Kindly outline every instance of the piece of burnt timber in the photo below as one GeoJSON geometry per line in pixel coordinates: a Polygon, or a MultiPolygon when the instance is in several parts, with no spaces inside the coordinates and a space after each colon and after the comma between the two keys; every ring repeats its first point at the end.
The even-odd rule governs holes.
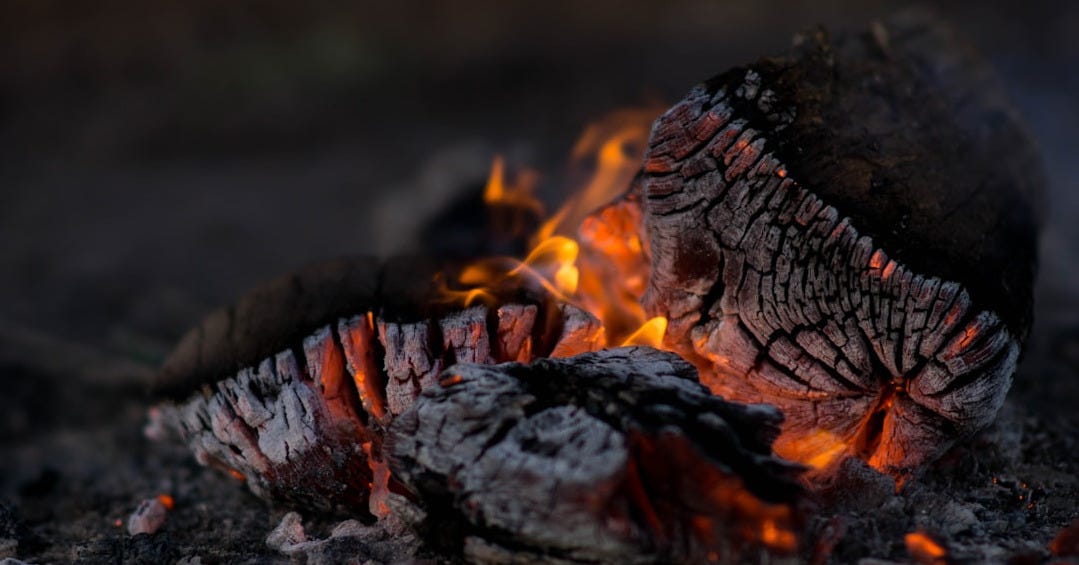
{"type": "Polygon", "coordinates": [[[1034,150],[983,62],[928,15],[910,14],[873,26],[869,32],[832,38],[822,31],[802,36],[790,53],[726,72],[698,86],[654,124],[642,182],[645,231],[651,244],[651,279],[643,302],[650,314],[669,316],[668,344],[699,364],[704,384],[730,400],[774,403],[787,417],[776,453],[821,467],[847,454],[862,457],[876,468],[902,478],[993,419],[1007,392],[1029,324],[1042,177],[1034,150]]]}
{"type": "Polygon", "coordinates": [[[731,404],[715,396],[697,382],[694,368],[676,355],[642,346],[604,350],[563,359],[540,359],[531,364],[457,365],[442,374],[438,386],[427,389],[415,404],[392,424],[383,446],[393,477],[407,488],[420,510],[399,514],[419,517],[416,526],[427,540],[441,540],[443,552],[462,552],[467,561],[486,563],[613,563],[736,562],[749,551],[792,552],[797,544],[800,467],[772,456],[771,445],[783,417],[772,406],[731,404]]]}
{"type": "Polygon", "coordinates": [[[192,448],[198,461],[244,478],[253,492],[266,499],[290,506],[362,516],[386,514],[381,504],[370,499],[372,484],[378,485],[381,439],[386,426],[449,366],[459,362],[484,363],[531,360],[536,356],[604,347],[601,328],[593,316],[571,305],[551,303],[528,288],[504,289],[506,303],[466,307],[444,300],[433,280],[437,266],[412,259],[383,262],[363,258],[320,264],[252,291],[234,306],[213,314],[184,338],[165,364],[157,388],[169,399],[155,410],[158,426],[175,432],[192,448]]]}
{"type": "Polygon", "coordinates": [[[371,257],[349,257],[313,264],[250,290],[234,304],[211,313],[201,324],[184,335],[162,365],[154,385],[154,395],[170,398],[183,398],[203,384],[209,384],[298,343],[317,328],[333,322],[346,313],[352,314],[383,306],[389,297],[398,304],[421,303],[430,290],[430,276],[438,268],[433,262],[420,258],[400,258],[386,261],[371,257]],[[384,292],[383,288],[393,288],[393,292],[384,292]]]}

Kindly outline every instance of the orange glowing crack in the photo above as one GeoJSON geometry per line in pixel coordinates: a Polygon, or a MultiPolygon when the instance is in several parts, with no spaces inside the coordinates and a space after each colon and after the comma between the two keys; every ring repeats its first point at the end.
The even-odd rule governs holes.
{"type": "Polygon", "coordinates": [[[948,553],[946,549],[929,535],[922,531],[917,531],[906,534],[904,540],[908,554],[919,563],[945,563],[948,553]]]}
{"type": "Polygon", "coordinates": [[[878,270],[882,268],[884,264],[884,258],[882,250],[878,250],[873,253],[870,259],[869,266],[873,270],[878,270]]]}

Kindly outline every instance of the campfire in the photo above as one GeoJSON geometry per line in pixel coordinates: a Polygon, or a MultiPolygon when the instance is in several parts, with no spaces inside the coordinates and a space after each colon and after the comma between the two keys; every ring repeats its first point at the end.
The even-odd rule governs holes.
{"type": "MultiPolygon", "coordinates": [[[[855,467],[901,489],[954,444],[990,423],[1003,403],[1029,326],[1036,229],[1034,152],[982,64],[937,23],[901,18],[856,34],[807,33],[789,53],[725,72],[694,88],[672,107],[622,110],[588,128],[572,152],[573,164],[589,173],[564,204],[549,213],[537,192],[539,174],[495,158],[483,194],[485,213],[454,228],[473,234],[476,249],[512,251],[484,256],[363,258],[320,264],[257,289],[186,336],[163,367],[159,391],[170,399],[155,412],[158,428],[177,432],[202,462],[244,481],[256,495],[289,507],[350,517],[414,539],[428,555],[479,562],[735,562],[761,556],[826,556],[831,540],[803,535],[826,487],[835,489],[855,467]]],[[[925,532],[911,532],[903,542],[916,560],[946,560],[948,550],[925,532]]]]}

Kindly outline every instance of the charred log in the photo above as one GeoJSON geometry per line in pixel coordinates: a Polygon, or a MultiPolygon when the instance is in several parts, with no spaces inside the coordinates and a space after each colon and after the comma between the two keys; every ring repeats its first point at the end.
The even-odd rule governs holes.
{"type": "Polygon", "coordinates": [[[393,305],[401,308],[429,302],[430,276],[438,267],[431,262],[420,258],[412,258],[384,261],[373,258],[355,257],[314,264],[253,289],[232,305],[212,313],[197,327],[188,332],[180,341],[163,364],[153,388],[158,396],[182,399],[203,384],[208,384],[297,344],[316,329],[347,315],[393,305]]]}
{"type": "Polygon", "coordinates": [[[652,277],[643,301],[650,314],[669,317],[667,344],[697,362],[705,385],[730,400],[776,404],[788,418],[776,446],[778,453],[820,467],[852,454],[902,478],[993,419],[1009,387],[1029,324],[1041,177],[1035,153],[984,63],[936,22],[914,14],[876,25],[867,33],[831,38],[823,31],[803,36],[790,53],[726,72],[697,87],[655,123],[642,182],[644,226],[650,244],[652,277]]]}
{"type": "Polygon", "coordinates": [[[386,513],[369,500],[371,485],[379,483],[381,437],[387,425],[410,406],[424,389],[433,386],[442,370],[456,363],[489,363],[532,360],[535,356],[566,355],[604,347],[602,328],[593,316],[571,305],[549,303],[539,295],[520,288],[509,293],[533,301],[467,307],[439,300],[429,265],[404,262],[383,265],[369,260],[339,261],[270,284],[241,299],[237,305],[209,316],[203,326],[190,332],[164,366],[158,389],[173,397],[156,411],[159,425],[178,432],[202,464],[218,467],[241,479],[259,496],[295,507],[362,515],[386,513]],[[324,324],[291,342],[296,329],[316,320],[324,324]]]}
{"type": "Polygon", "coordinates": [[[697,382],[694,367],[675,355],[648,348],[619,348],[562,359],[542,359],[528,365],[514,363],[492,366],[465,364],[453,367],[391,426],[384,448],[394,478],[407,486],[421,510],[401,514],[417,516],[426,538],[452,545],[470,561],[492,563],[545,562],[626,563],[732,561],[761,547],[784,554],[796,548],[799,467],[772,456],[771,445],[783,416],[770,407],[735,405],[713,396],[697,382]]]}

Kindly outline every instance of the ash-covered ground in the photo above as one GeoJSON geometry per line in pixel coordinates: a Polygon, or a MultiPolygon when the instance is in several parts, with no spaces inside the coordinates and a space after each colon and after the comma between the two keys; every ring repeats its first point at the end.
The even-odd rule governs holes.
{"type": "MultiPolygon", "coordinates": [[[[81,6],[15,1],[0,10],[0,222],[0,471],[0,555],[30,562],[271,562],[291,559],[265,543],[285,512],[267,507],[236,481],[198,466],[183,448],[144,440],[147,380],[176,338],[213,307],[233,300],[245,287],[308,262],[339,254],[407,250],[424,219],[444,207],[458,190],[481,181],[495,152],[548,173],[542,186],[551,202],[559,199],[559,168],[583,125],[617,107],[678,99],[691,85],[726,68],[784,48],[793,32],[815,23],[856,28],[895,10],[901,2],[670,2],[543,3],[533,6],[478,1],[410,6],[268,3],[259,7],[201,1],[172,4],[118,0],[81,6]],[[176,502],[159,534],[129,537],[125,522],[142,499],[169,493],[176,502]]],[[[952,2],[940,8],[993,62],[1042,147],[1049,181],[1034,332],[1008,402],[993,428],[962,444],[898,496],[887,484],[853,468],[811,525],[810,538],[833,563],[909,560],[903,535],[919,529],[939,537],[957,562],[1047,563],[1049,540],[1079,515],[1079,227],[1079,182],[1074,174],[1079,122],[1079,6],[1053,2],[952,2]]],[[[304,521],[311,537],[327,538],[335,521],[304,521]]],[[[361,551],[344,542],[315,556],[341,558],[361,551]]]]}

